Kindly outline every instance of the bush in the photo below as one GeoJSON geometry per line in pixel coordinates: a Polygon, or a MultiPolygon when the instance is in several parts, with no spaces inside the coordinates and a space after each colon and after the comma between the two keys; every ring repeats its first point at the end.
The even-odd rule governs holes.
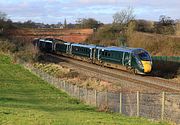
{"type": "Polygon", "coordinates": [[[90,37],[89,38],[86,42],[98,45],[105,45],[118,46],[119,44],[119,40],[118,40],[120,36],[120,33],[122,29],[120,26],[116,25],[104,25],[104,26],[98,29],[97,32],[96,32],[90,37]]]}
{"type": "Polygon", "coordinates": [[[14,60],[17,61],[18,59],[28,62],[26,61],[31,62],[36,60],[38,55],[38,51],[30,42],[20,41],[19,41],[15,39],[11,41],[6,39],[1,39],[0,42],[1,46],[0,47],[0,51],[1,51],[5,53],[12,53],[14,56],[14,60]]]}
{"type": "Polygon", "coordinates": [[[1,51],[5,53],[13,52],[14,51],[16,47],[15,44],[12,43],[8,40],[0,40],[0,46],[1,44],[0,48],[0,52],[1,51]]]}
{"type": "Polygon", "coordinates": [[[149,34],[137,32],[134,32],[130,38],[128,40],[128,45],[130,45],[130,47],[144,48],[145,49],[153,55],[158,55],[171,56],[175,56],[175,55],[179,56],[180,54],[180,41],[179,43],[180,38],[176,37],[167,36],[163,35],[153,34],[149,34]]]}

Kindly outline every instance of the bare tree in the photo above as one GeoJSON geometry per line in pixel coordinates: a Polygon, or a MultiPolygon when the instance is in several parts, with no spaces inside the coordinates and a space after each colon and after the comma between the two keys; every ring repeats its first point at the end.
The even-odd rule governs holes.
{"type": "Polygon", "coordinates": [[[7,15],[4,13],[0,11],[0,34],[2,34],[5,26],[5,22],[6,18],[7,15]]]}
{"type": "Polygon", "coordinates": [[[4,14],[6,13],[0,11],[0,19],[1,21],[5,21],[7,18],[6,19],[7,15],[8,14],[4,14]]]}
{"type": "Polygon", "coordinates": [[[134,10],[132,7],[129,7],[127,8],[115,13],[113,16],[113,22],[114,24],[118,24],[123,25],[124,24],[128,24],[129,22],[130,21],[135,19],[134,10]]]}

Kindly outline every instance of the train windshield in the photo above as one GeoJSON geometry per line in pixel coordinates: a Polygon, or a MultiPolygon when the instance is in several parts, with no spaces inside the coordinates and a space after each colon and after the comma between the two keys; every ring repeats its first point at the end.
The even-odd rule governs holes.
{"type": "Polygon", "coordinates": [[[146,51],[142,50],[137,52],[134,54],[140,58],[140,60],[146,61],[150,61],[151,59],[149,55],[146,51]]]}

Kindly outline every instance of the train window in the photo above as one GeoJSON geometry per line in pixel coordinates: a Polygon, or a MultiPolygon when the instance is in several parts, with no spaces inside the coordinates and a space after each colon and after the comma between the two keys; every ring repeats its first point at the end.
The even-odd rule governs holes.
{"type": "Polygon", "coordinates": [[[103,57],[104,56],[104,52],[102,52],[103,57]]]}
{"type": "Polygon", "coordinates": [[[109,53],[106,55],[109,57],[112,55],[109,53]]]}
{"type": "Polygon", "coordinates": [[[45,45],[47,44],[43,43],[43,47],[47,46],[45,45]]]}
{"type": "Polygon", "coordinates": [[[105,52],[105,56],[107,56],[107,52],[105,52]]]}
{"type": "Polygon", "coordinates": [[[78,51],[78,49],[79,48],[75,47],[75,50],[78,51]]]}

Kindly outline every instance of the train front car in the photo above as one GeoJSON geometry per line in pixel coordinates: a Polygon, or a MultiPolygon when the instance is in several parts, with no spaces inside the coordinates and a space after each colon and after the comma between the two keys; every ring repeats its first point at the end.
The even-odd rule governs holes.
{"type": "Polygon", "coordinates": [[[137,64],[136,71],[138,74],[146,74],[151,72],[152,68],[152,61],[151,57],[148,52],[143,49],[137,49],[133,51],[133,55],[135,59],[137,64]]]}

